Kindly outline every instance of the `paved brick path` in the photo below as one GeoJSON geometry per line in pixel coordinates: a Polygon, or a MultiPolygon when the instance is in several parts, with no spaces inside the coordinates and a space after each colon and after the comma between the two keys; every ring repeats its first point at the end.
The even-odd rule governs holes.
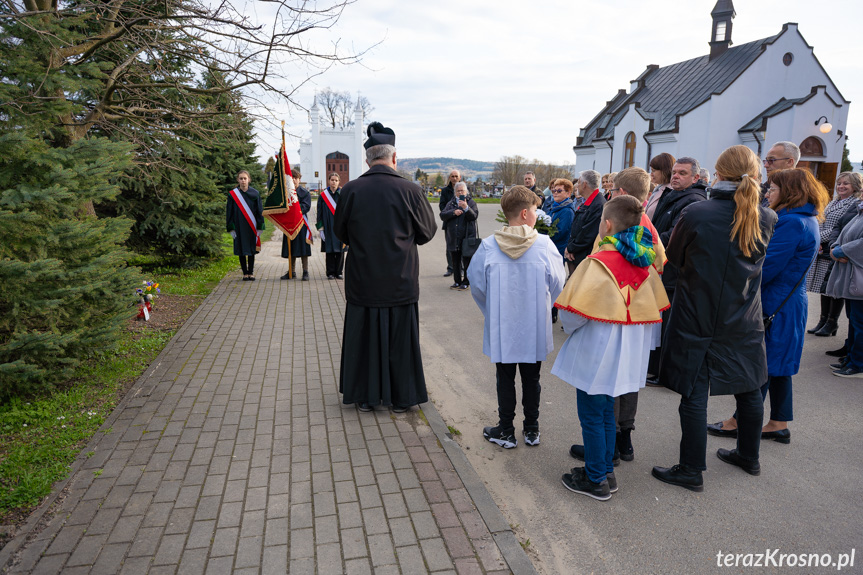
{"type": "Polygon", "coordinates": [[[341,404],[337,383],[344,301],[341,281],[326,281],[320,252],[310,259],[311,282],[278,281],[287,264],[278,257],[279,243],[269,242],[258,259],[256,283],[239,281],[239,271],[225,279],[200,307],[131,391],[73,466],[73,475],[34,516],[23,532],[0,553],[0,564],[11,573],[311,573],[485,573],[533,571],[507,525],[457,446],[445,437],[445,427],[433,407],[396,416],[385,410],[364,414],[341,404]]]}

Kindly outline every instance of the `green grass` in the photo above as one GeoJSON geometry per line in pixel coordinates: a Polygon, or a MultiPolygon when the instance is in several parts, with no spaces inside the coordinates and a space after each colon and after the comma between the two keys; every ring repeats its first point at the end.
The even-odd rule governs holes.
{"type": "MultiPolygon", "coordinates": [[[[146,279],[159,283],[161,287],[165,287],[168,293],[175,295],[189,295],[204,296],[209,294],[215,286],[226,274],[239,268],[237,257],[233,255],[231,235],[225,233],[222,237],[223,256],[200,267],[189,269],[183,269],[168,267],[158,267],[144,273],[149,274],[146,279]]],[[[261,232],[261,239],[262,243],[270,240],[273,233],[272,226],[268,229],[261,232]]]]}
{"type": "Polygon", "coordinates": [[[141,374],[171,338],[174,333],[162,331],[136,337],[131,332],[123,332],[116,350],[79,366],[73,379],[60,389],[50,394],[28,398],[15,398],[0,407],[0,518],[14,511],[35,506],[49,494],[54,483],[66,477],[70,465],[83,447],[96,432],[117,404],[122,388],[141,374]]]}

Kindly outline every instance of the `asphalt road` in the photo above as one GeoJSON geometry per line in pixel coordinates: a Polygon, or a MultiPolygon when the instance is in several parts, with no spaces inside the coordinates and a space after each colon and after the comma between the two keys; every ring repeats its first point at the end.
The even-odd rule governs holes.
{"type": "MultiPolygon", "coordinates": [[[[794,412],[791,445],[762,442],[760,477],[753,477],[715,458],[717,447],[734,448],[734,440],[709,437],[704,493],[698,494],[654,480],[650,474],[652,466],[677,464],[680,432],[677,410],[679,395],[660,387],[641,390],[634,437],[635,461],[622,463],[616,472],[620,490],[606,503],[568,492],[560,483],[560,476],[578,463],[568,455],[569,444],[582,442],[576,410],[576,390],[548,372],[566,335],[555,325],[555,349],[542,367],[541,446],[529,447],[520,439],[521,407],[517,411],[518,448],[506,451],[483,440],[482,426],[497,424],[494,367],[482,352],[482,317],[469,293],[450,290],[451,278],[441,277],[445,270],[444,235],[440,229],[431,243],[420,248],[421,270],[420,322],[424,365],[431,398],[475,467],[542,573],[807,573],[836,572],[837,568],[742,567],[717,567],[717,553],[831,553],[834,559],[855,549],[855,565],[841,572],[863,573],[863,460],[859,450],[863,435],[863,380],[832,377],[824,351],[842,346],[840,337],[819,338],[807,335],[800,374],[794,377],[794,412]]],[[[734,412],[734,397],[712,397],[708,407],[708,421],[719,421],[734,412]]],[[[479,204],[481,236],[489,236],[500,225],[494,221],[499,205],[479,204]]],[[[818,320],[818,299],[810,295],[810,327],[818,320]]],[[[847,320],[842,317],[839,334],[846,334],[847,320]]]]}

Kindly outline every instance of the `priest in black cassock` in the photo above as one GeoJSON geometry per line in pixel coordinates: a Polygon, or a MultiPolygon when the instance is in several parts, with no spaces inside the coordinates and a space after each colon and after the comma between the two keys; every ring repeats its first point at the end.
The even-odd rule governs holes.
{"type": "Polygon", "coordinates": [[[418,317],[419,285],[418,281],[419,261],[417,247],[430,241],[438,228],[427,197],[419,186],[402,178],[396,170],[395,133],[376,121],[367,128],[368,140],[364,143],[369,170],[343,187],[335,214],[335,231],[338,238],[350,247],[350,255],[347,259],[345,285],[346,305],[340,375],[340,388],[344,404],[356,403],[359,411],[372,411],[376,405],[391,406],[393,411],[399,413],[428,400],[420,351],[418,317]]]}

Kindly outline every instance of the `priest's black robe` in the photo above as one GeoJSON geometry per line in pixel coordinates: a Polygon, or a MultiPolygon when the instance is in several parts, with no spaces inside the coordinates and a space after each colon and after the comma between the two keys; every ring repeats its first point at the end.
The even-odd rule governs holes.
{"type": "Polygon", "coordinates": [[[404,179],[391,167],[378,164],[343,187],[335,215],[335,234],[350,247],[345,280],[346,306],[340,376],[340,389],[345,404],[360,403],[405,407],[421,404],[428,400],[421,358],[418,327],[419,263],[417,247],[430,241],[436,232],[435,218],[427,198],[419,186],[404,179]]]}

